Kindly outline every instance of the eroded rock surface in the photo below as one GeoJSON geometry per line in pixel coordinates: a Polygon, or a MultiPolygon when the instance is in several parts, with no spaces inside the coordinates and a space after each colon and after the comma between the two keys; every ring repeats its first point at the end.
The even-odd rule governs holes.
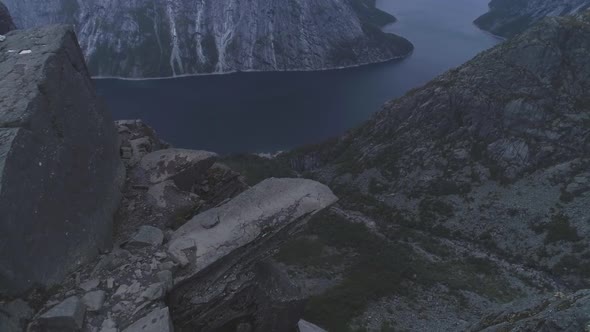
{"type": "Polygon", "coordinates": [[[66,275],[111,245],[113,216],[120,201],[120,191],[124,178],[124,169],[118,153],[117,135],[113,124],[103,105],[97,97],[74,33],[71,29],[63,26],[54,26],[40,29],[10,31],[0,46],[0,212],[0,293],[22,293],[34,285],[49,286],[59,283],[66,275]]]}

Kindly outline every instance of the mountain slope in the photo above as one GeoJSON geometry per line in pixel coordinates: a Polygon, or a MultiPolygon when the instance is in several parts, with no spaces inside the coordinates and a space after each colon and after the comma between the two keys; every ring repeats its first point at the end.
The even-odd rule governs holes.
{"type": "MultiPolygon", "coordinates": [[[[568,293],[590,286],[590,224],[588,219],[590,202],[590,63],[590,12],[578,17],[548,18],[524,33],[478,56],[468,63],[389,103],[368,122],[337,140],[291,152],[278,161],[331,186],[341,199],[339,205],[312,223],[306,236],[287,245],[278,257],[312,297],[305,319],[330,330],[346,330],[342,323],[371,330],[392,326],[396,329],[449,331],[468,330],[491,310],[501,311],[514,300],[529,301],[554,292],[568,293]],[[301,251],[314,258],[298,259],[289,254],[301,251]]],[[[543,317],[536,330],[550,329],[556,316],[540,313],[543,317]]],[[[503,325],[499,320],[479,325],[503,325]]]]}
{"type": "Polygon", "coordinates": [[[375,9],[373,0],[324,0],[318,1],[288,0],[201,0],[197,1],[179,0],[143,0],[122,2],[109,0],[9,0],[5,1],[18,25],[24,27],[60,22],[71,23],[75,26],[91,72],[99,76],[149,77],[172,76],[185,74],[255,70],[308,70],[330,68],[383,61],[407,55],[413,46],[405,39],[380,32],[380,25],[393,21],[393,17],[375,9]]]}
{"type": "Polygon", "coordinates": [[[578,13],[586,9],[590,8],[590,0],[492,0],[489,5],[490,11],[475,20],[475,24],[482,29],[489,31],[497,35],[505,37],[510,37],[523,31],[541,19],[548,16],[560,16],[578,13]]]}

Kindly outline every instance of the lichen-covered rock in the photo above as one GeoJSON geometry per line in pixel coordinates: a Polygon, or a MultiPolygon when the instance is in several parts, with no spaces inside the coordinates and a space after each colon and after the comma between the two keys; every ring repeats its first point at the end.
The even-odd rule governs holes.
{"type": "Polygon", "coordinates": [[[403,38],[381,32],[379,28],[384,24],[394,21],[393,17],[376,9],[373,1],[357,0],[205,0],[198,1],[178,0],[155,1],[70,0],[5,0],[17,24],[26,28],[52,23],[69,23],[76,27],[92,73],[101,76],[157,77],[199,73],[263,70],[307,70],[331,68],[383,61],[407,55],[412,49],[412,44],[403,38]]]}
{"type": "Polygon", "coordinates": [[[0,3],[0,35],[3,35],[10,31],[15,29],[16,28],[7,7],[1,2],[0,3]]]}
{"type": "Polygon", "coordinates": [[[124,171],[119,155],[115,128],[104,107],[97,97],[74,33],[69,27],[52,26],[46,28],[8,32],[7,41],[0,43],[0,212],[0,293],[21,293],[33,285],[48,286],[58,283],[69,272],[111,245],[113,215],[119,203],[124,171]]]}

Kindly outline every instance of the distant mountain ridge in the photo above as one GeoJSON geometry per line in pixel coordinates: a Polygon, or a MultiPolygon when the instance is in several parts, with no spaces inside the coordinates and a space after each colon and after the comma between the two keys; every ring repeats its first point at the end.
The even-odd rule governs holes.
{"type": "Polygon", "coordinates": [[[475,24],[482,29],[492,32],[494,34],[505,37],[510,37],[523,31],[541,19],[548,16],[560,16],[569,15],[581,12],[590,7],[590,0],[492,0],[489,5],[490,11],[475,20],[475,24]]]}
{"type": "Polygon", "coordinates": [[[312,70],[341,67],[384,61],[405,56],[412,50],[413,46],[403,38],[381,32],[380,26],[395,20],[392,16],[376,9],[373,0],[323,0],[317,1],[295,0],[195,0],[143,0],[128,2],[109,0],[6,0],[17,25],[23,28],[54,23],[74,24],[92,75],[100,76],[139,77],[162,77],[192,74],[258,70],[312,70]]]}

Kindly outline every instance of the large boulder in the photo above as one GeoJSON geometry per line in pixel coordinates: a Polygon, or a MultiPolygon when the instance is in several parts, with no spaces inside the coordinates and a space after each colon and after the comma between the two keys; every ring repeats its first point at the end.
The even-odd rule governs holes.
{"type": "Polygon", "coordinates": [[[65,275],[111,245],[113,216],[120,200],[120,190],[124,177],[124,170],[119,155],[117,134],[114,125],[96,94],[74,32],[66,26],[52,26],[28,31],[11,31],[0,45],[0,212],[0,293],[15,294],[23,292],[34,285],[49,286],[59,283],[65,275]]]}
{"type": "Polygon", "coordinates": [[[293,236],[312,215],[334,203],[337,199],[328,187],[315,181],[300,179],[273,179],[264,181],[242,193],[223,205],[206,211],[194,217],[172,234],[168,249],[169,255],[184,267],[175,280],[175,286],[169,298],[175,324],[180,331],[189,330],[207,331],[252,329],[256,331],[287,331],[296,327],[304,304],[298,290],[271,264],[262,262],[284,241],[293,236]]]}
{"type": "Polygon", "coordinates": [[[0,35],[6,34],[8,32],[15,29],[16,28],[14,24],[11,16],[6,6],[1,2],[0,3],[0,35]]]}

